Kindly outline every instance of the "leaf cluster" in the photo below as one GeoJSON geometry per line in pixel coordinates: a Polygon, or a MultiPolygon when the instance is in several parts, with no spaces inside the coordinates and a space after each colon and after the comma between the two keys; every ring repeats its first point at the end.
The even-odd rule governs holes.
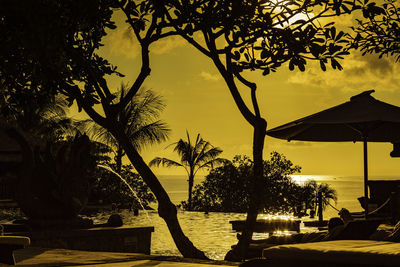
{"type": "Polygon", "coordinates": [[[289,69],[293,70],[297,67],[301,72],[305,70],[306,61],[310,59],[320,60],[322,70],[326,70],[325,64],[329,61],[334,69],[342,69],[337,59],[341,59],[348,54],[346,46],[348,41],[343,31],[336,33],[336,28],[330,23],[321,26],[319,19],[336,16],[346,13],[351,13],[355,8],[354,2],[350,1],[309,0],[305,1],[299,0],[280,0],[276,1],[256,0],[234,1],[225,0],[221,1],[206,1],[200,0],[182,1],[174,0],[168,2],[170,6],[169,12],[166,16],[178,33],[201,51],[211,57],[222,55],[233,61],[233,72],[239,72],[246,70],[261,70],[264,76],[275,70],[284,63],[289,61],[289,69]],[[204,38],[202,42],[196,41],[201,34],[204,38]]]}
{"type": "Polygon", "coordinates": [[[149,162],[149,166],[157,166],[161,165],[167,167],[176,166],[183,167],[186,171],[189,176],[189,180],[194,178],[197,172],[201,169],[211,169],[225,162],[225,159],[217,157],[223,152],[220,148],[212,146],[211,143],[205,140],[198,133],[194,144],[190,139],[189,133],[187,131],[187,140],[180,139],[180,140],[170,145],[174,146],[173,150],[178,154],[180,159],[179,162],[170,159],[157,157],[149,162]]]}
{"type": "Polygon", "coordinates": [[[92,150],[92,145],[88,137],[84,135],[77,134],[74,138],[56,143],[49,143],[44,151],[36,147],[33,154],[32,171],[28,174],[30,178],[26,182],[25,186],[29,187],[29,194],[35,198],[33,202],[25,196],[20,196],[17,198],[22,210],[29,216],[35,217],[46,212],[47,207],[48,214],[44,215],[47,218],[53,218],[57,214],[62,213],[66,216],[75,215],[81,210],[86,203],[90,192],[90,181],[96,164],[96,160],[92,150]]]}
{"type": "MultiPolygon", "coordinates": [[[[211,170],[202,183],[195,186],[193,193],[193,209],[203,211],[246,212],[248,207],[253,188],[252,184],[253,162],[248,156],[235,156],[232,162],[227,162],[222,166],[211,170]]],[[[291,175],[300,171],[300,167],[295,165],[281,154],[273,151],[269,160],[265,160],[263,168],[264,172],[264,177],[262,190],[263,194],[262,205],[261,209],[265,212],[276,213],[289,213],[297,211],[297,207],[310,202],[310,194],[308,188],[300,186],[292,180],[291,175]]],[[[183,201],[183,208],[187,204],[183,201]]]]}
{"type": "Polygon", "coordinates": [[[358,0],[360,8],[362,9],[363,19],[357,20],[358,26],[352,28],[356,35],[352,37],[352,46],[357,49],[361,50],[363,55],[375,53],[381,58],[385,55],[395,56],[397,62],[400,58],[400,20],[399,3],[395,0],[385,0],[383,4],[379,5],[374,2],[369,2],[369,0],[358,0]]]}
{"type": "MultiPolygon", "coordinates": [[[[115,121],[124,126],[124,131],[133,146],[139,151],[147,145],[161,142],[166,140],[170,131],[166,123],[158,119],[162,111],[165,107],[165,103],[162,97],[151,90],[141,88],[131,100],[126,107],[119,112],[115,118],[115,121]]],[[[113,135],[106,129],[98,125],[92,120],[86,120],[81,123],[81,128],[85,131],[87,131],[92,139],[104,142],[112,147],[117,157],[122,157],[126,154],[123,150],[119,156],[118,154],[118,150],[122,149],[113,135]]],[[[122,84],[120,90],[114,94],[116,96],[115,100],[121,100],[125,97],[127,85],[122,84]]]]}
{"type": "MultiPolygon", "coordinates": [[[[95,84],[95,79],[114,73],[118,74],[115,67],[94,52],[102,45],[101,40],[106,34],[106,29],[113,29],[116,25],[111,21],[113,0],[99,0],[77,1],[72,0],[56,1],[46,0],[32,1],[26,0],[18,1],[6,0],[1,2],[0,11],[0,30],[2,34],[1,42],[2,52],[0,56],[0,78],[4,86],[3,91],[9,95],[18,95],[18,97],[25,97],[34,96],[47,101],[57,93],[62,92],[69,96],[70,104],[75,99],[75,95],[71,94],[70,88],[75,83],[95,84]],[[20,95],[25,90],[26,94],[20,95]]],[[[92,103],[96,103],[98,99],[91,89],[86,91],[84,96],[92,103]]]]}

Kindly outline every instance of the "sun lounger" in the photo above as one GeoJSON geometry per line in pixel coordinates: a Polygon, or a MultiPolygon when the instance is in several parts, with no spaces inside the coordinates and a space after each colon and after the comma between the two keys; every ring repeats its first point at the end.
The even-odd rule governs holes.
{"type": "Polygon", "coordinates": [[[290,266],[290,264],[296,264],[292,266],[400,266],[400,243],[383,241],[363,240],[336,240],[322,242],[281,245],[268,248],[263,250],[263,256],[268,264],[264,266],[274,266],[273,264],[279,263],[279,266],[290,266]]]}
{"type": "Polygon", "coordinates": [[[320,242],[296,243],[272,246],[263,249],[262,255],[266,259],[260,259],[243,264],[243,267],[248,266],[278,266],[282,267],[287,266],[375,266],[400,266],[400,243],[385,241],[368,240],[380,224],[380,220],[355,220],[346,224],[338,234],[333,234],[328,235],[320,242]]]}
{"type": "Polygon", "coordinates": [[[13,253],[15,249],[21,249],[29,245],[31,240],[27,237],[19,236],[0,236],[0,263],[3,263],[11,265],[15,265],[15,261],[13,253]]]}

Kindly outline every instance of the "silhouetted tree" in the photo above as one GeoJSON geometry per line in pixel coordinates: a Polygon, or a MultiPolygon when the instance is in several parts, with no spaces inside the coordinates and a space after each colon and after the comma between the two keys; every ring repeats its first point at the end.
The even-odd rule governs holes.
{"type": "MultiPolygon", "coordinates": [[[[236,155],[232,162],[227,161],[221,166],[211,170],[202,183],[195,186],[193,201],[193,206],[194,210],[202,210],[229,212],[247,212],[250,203],[253,181],[253,162],[249,157],[236,155]]],[[[295,182],[290,176],[300,171],[300,167],[295,165],[281,154],[273,152],[270,159],[264,161],[263,172],[264,176],[262,185],[263,197],[261,201],[261,211],[268,213],[295,213],[298,206],[306,201],[302,193],[303,187],[295,182]]]]}
{"type": "Polygon", "coordinates": [[[192,191],[194,183],[194,179],[197,172],[202,169],[209,168],[213,168],[221,164],[227,160],[220,158],[216,158],[223,152],[219,147],[214,147],[207,141],[206,141],[200,137],[200,134],[198,134],[193,145],[190,139],[188,131],[187,133],[187,141],[181,139],[177,142],[171,145],[175,145],[174,150],[180,157],[179,162],[166,158],[157,157],[149,162],[149,166],[157,166],[161,165],[166,167],[170,167],[174,166],[183,167],[188,175],[188,202],[187,209],[191,211],[192,195],[192,191]]]}
{"type": "MultiPolygon", "coordinates": [[[[246,70],[261,70],[263,75],[273,72],[287,62],[290,70],[298,69],[304,71],[307,60],[313,59],[319,61],[322,70],[326,70],[326,64],[330,63],[333,69],[342,69],[338,60],[348,53],[343,45],[346,41],[344,31],[337,32],[335,27],[330,23],[323,25],[317,20],[332,17],[345,13],[350,13],[354,7],[353,2],[330,0],[293,1],[283,0],[274,1],[256,0],[232,1],[228,0],[216,1],[200,1],[196,0],[180,1],[168,1],[160,8],[164,14],[162,18],[164,23],[172,28],[190,44],[211,60],[223,78],[239,110],[245,119],[253,128],[254,132],[253,137],[254,185],[245,227],[238,244],[232,252],[227,255],[227,259],[236,260],[244,259],[249,244],[252,237],[255,222],[261,205],[263,176],[263,153],[264,141],[267,123],[261,114],[256,94],[257,85],[245,78],[246,70]],[[251,100],[250,105],[246,104],[238,89],[241,84],[250,89],[251,100]]],[[[129,21],[131,13],[125,12],[129,21]]]]}
{"type": "Polygon", "coordinates": [[[326,183],[318,183],[314,180],[308,180],[302,185],[303,191],[302,196],[304,200],[306,210],[308,209],[316,211],[318,204],[318,195],[321,191],[322,201],[322,209],[325,210],[332,200],[337,204],[337,191],[328,184],[326,183]]]}
{"type": "Polygon", "coordinates": [[[325,183],[321,183],[323,184],[318,184],[317,189],[316,187],[316,192],[317,196],[320,192],[322,195],[322,209],[325,210],[330,203],[331,199],[332,200],[336,203],[335,204],[337,203],[337,194],[336,190],[330,187],[329,184],[325,183]]]}
{"type": "MultiPolygon", "coordinates": [[[[137,151],[149,144],[159,143],[164,141],[168,138],[168,134],[170,130],[165,123],[157,119],[160,113],[164,109],[165,105],[161,97],[150,90],[141,89],[137,93],[123,110],[117,115],[117,119],[120,124],[125,126],[124,130],[130,141],[137,151]]],[[[120,174],[122,167],[122,159],[125,155],[125,152],[123,148],[111,133],[106,129],[97,124],[92,120],[88,120],[83,123],[83,129],[88,131],[93,139],[104,142],[113,148],[114,158],[116,164],[115,169],[120,174]]],[[[118,94],[120,99],[123,99],[126,91],[127,85],[122,85],[118,94]]]]}
{"type": "Polygon", "coordinates": [[[38,99],[33,96],[27,95],[23,95],[28,92],[22,91],[18,92],[14,95],[3,95],[4,91],[0,91],[0,99],[1,121],[4,125],[4,127],[15,127],[32,136],[31,141],[35,141],[43,143],[47,141],[50,142],[54,142],[62,140],[66,135],[73,136],[76,132],[78,130],[76,126],[75,121],[67,116],[67,102],[64,97],[60,95],[45,101],[42,99],[38,99]]]}
{"type": "Polygon", "coordinates": [[[70,103],[75,102],[97,123],[111,132],[124,149],[129,159],[156,196],[159,204],[159,214],[166,222],[179,251],[186,257],[205,258],[205,254],[196,249],[183,232],[177,219],[176,208],[154,174],[131,143],[124,130],[124,126],[117,122],[116,118],[137,92],[150,73],[149,46],[162,38],[179,34],[200,51],[211,59],[223,77],[241,113],[254,129],[253,153],[255,182],[247,225],[234,254],[241,258],[245,255],[260,204],[261,193],[258,189],[262,181],[262,155],[266,126],[266,122],[260,113],[256,96],[256,85],[245,79],[241,71],[259,69],[265,74],[275,70],[285,62],[289,62],[289,68],[304,70],[307,59],[314,58],[319,60],[322,69],[326,68],[325,64],[329,62],[333,68],[342,68],[336,59],[346,54],[341,44],[344,35],[329,24],[321,25],[317,22],[318,18],[334,16],[343,12],[350,12],[349,3],[335,0],[281,1],[247,0],[243,1],[178,1],[174,0],[162,1],[128,1],[98,0],[76,1],[72,0],[58,1],[18,1],[6,0],[1,2],[0,15],[0,30],[5,38],[1,38],[0,80],[6,84],[6,92],[11,95],[22,90],[31,91],[36,95],[46,95],[61,92],[67,96],[70,103]],[[111,20],[112,8],[118,7],[127,15],[127,20],[141,48],[141,68],[135,80],[123,99],[116,101],[107,84],[105,77],[112,74],[120,75],[110,63],[96,54],[107,28],[116,28],[111,20]],[[238,82],[250,88],[251,107],[247,106],[236,87],[238,82]],[[314,16],[300,19],[294,16],[305,12],[314,16]],[[98,104],[102,107],[100,113],[93,107],[98,104]]]}
{"type": "Polygon", "coordinates": [[[165,221],[178,249],[184,257],[199,258],[206,258],[203,252],[199,251],[184,234],[179,224],[176,208],[158,179],[144,161],[125,132],[126,126],[121,124],[118,117],[142,86],[144,81],[150,74],[149,46],[161,38],[177,34],[170,31],[160,11],[160,1],[134,1],[96,0],[77,1],[73,0],[58,1],[42,0],[34,1],[24,0],[20,1],[6,0],[1,2],[0,11],[0,30],[5,38],[1,38],[0,79],[5,85],[4,94],[15,95],[21,92],[29,92],[33,95],[51,97],[58,93],[65,94],[70,105],[75,102],[79,111],[83,110],[98,124],[109,131],[123,148],[130,161],[157,198],[159,214],[165,221]],[[132,85],[118,102],[108,87],[106,79],[108,75],[123,76],[107,61],[96,53],[101,44],[101,40],[106,34],[106,30],[116,28],[111,18],[114,8],[120,8],[130,14],[128,20],[140,45],[141,53],[141,68],[132,85]]]}

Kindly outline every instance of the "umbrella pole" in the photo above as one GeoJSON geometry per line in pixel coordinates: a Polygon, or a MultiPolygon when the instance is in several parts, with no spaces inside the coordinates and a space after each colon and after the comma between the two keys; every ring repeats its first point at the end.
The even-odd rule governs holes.
{"type": "Polygon", "coordinates": [[[365,206],[365,219],[367,219],[368,215],[368,164],[367,145],[367,141],[365,138],[363,142],[364,162],[364,188],[365,206]]]}

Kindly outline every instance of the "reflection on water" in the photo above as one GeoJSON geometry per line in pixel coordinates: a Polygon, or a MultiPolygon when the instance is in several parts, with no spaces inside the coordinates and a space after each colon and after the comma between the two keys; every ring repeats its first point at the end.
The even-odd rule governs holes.
{"type": "MultiPolygon", "coordinates": [[[[178,211],[178,215],[179,221],[184,232],[194,244],[197,247],[205,252],[207,256],[213,259],[222,259],[233,244],[237,243],[236,232],[232,231],[229,221],[236,220],[245,219],[245,214],[225,213],[213,213],[205,214],[201,212],[196,212],[178,211]]],[[[133,213],[123,209],[120,213],[125,225],[138,226],[154,226],[155,229],[152,235],[151,246],[151,254],[158,255],[181,255],[176,247],[167,227],[163,219],[159,217],[157,211],[149,211],[148,214],[152,223],[150,223],[146,215],[142,212],[137,216],[133,216],[133,213]]],[[[100,213],[93,217],[94,223],[105,223],[111,213],[100,213]]]]}
{"type": "MultiPolygon", "coordinates": [[[[244,220],[247,214],[239,213],[218,213],[210,212],[208,215],[201,212],[178,211],[178,215],[179,221],[184,232],[197,248],[205,252],[210,259],[222,260],[227,252],[230,250],[231,246],[237,243],[237,233],[233,230],[229,221],[234,220],[244,220]]],[[[146,215],[142,212],[137,216],[133,216],[133,212],[126,210],[120,212],[125,225],[138,226],[154,226],[155,230],[152,235],[151,246],[151,254],[156,255],[181,255],[176,247],[165,223],[163,219],[159,217],[157,211],[150,211],[148,214],[152,223],[150,223],[146,215]]],[[[111,213],[106,213],[101,213],[91,217],[95,223],[105,223],[111,213]]],[[[255,233],[253,239],[266,238],[269,234],[259,233],[255,233]]],[[[259,218],[275,218],[274,216],[261,214],[259,218]]],[[[291,234],[287,231],[280,231],[275,234],[284,235],[291,234]]],[[[316,229],[306,228],[301,228],[302,232],[313,231],[316,229]]],[[[288,218],[283,216],[279,216],[279,218],[288,218]]]]}
{"type": "MultiPolygon", "coordinates": [[[[230,220],[244,220],[247,214],[237,213],[210,213],[178,211],[178,217],[184,232],[194,244],[198,248],[205,252],[207,256],[213,259],[223,259],[225,255],[232,245],[237,243],[236,232],[232,231],[230,220]]],[[[363,195],[363,178],[358,176],[351,177],[312,175],[297,175],[293,177],[299,184],[309,179],[313,179],[320,183],[327,183],[337,191],[338,195],[338,203],[332,203],[337,209],[346,208],[353,212],[362,210],[357,198],[363,195]]],[[[138,217],[133,216],[133,213],[125,210],[121,212],[126,225],[139,226],[155,226],[155,231],[152,236],[151,253],[157,255],[180,255],[172,239],[165,223],[158,215],[156,211],[149,211],[149,217],[152,222],[142,212],[138,217]]],[[[179,204],[183,200],[187,199],[187,177],[183,176],[166,176],[160,177],[160,181],[170,195],[171,199],[175,204],[179,204]]],[[[97,223],[105,223],[111,213],[101,213],[91,218],[97,223]]],[[[331,207],[328,206],[324,213],[324,218],[327,219],[338,216],[337,211],[331,207]]],[[[253,239],[267,238],[267,234],[259,233],[255,233],[253,239]]],[[[316,228],[307,228],[301,225],[301,232],[316,231],[316,228]]],[[[391,179],[389,180],[399,179],[398,177],[371,177],[371,179],[391,179]]],[[[281,231],[274,234],[286,235],[291,233],[285,231],[281,231]]],[[[272,215],[259,215],[259,218],[264,218],[268,219],[272,215]]],[[[309,218],[303,217],[302,220],[310,220],[309,218]]],[[[202,180],[198,177],[197,183],[202,180]]],[[[288,218],[280,216],[281,219],[288,218]]],[[[154,208],[158,207],[155,203],[154,208]]]]}

